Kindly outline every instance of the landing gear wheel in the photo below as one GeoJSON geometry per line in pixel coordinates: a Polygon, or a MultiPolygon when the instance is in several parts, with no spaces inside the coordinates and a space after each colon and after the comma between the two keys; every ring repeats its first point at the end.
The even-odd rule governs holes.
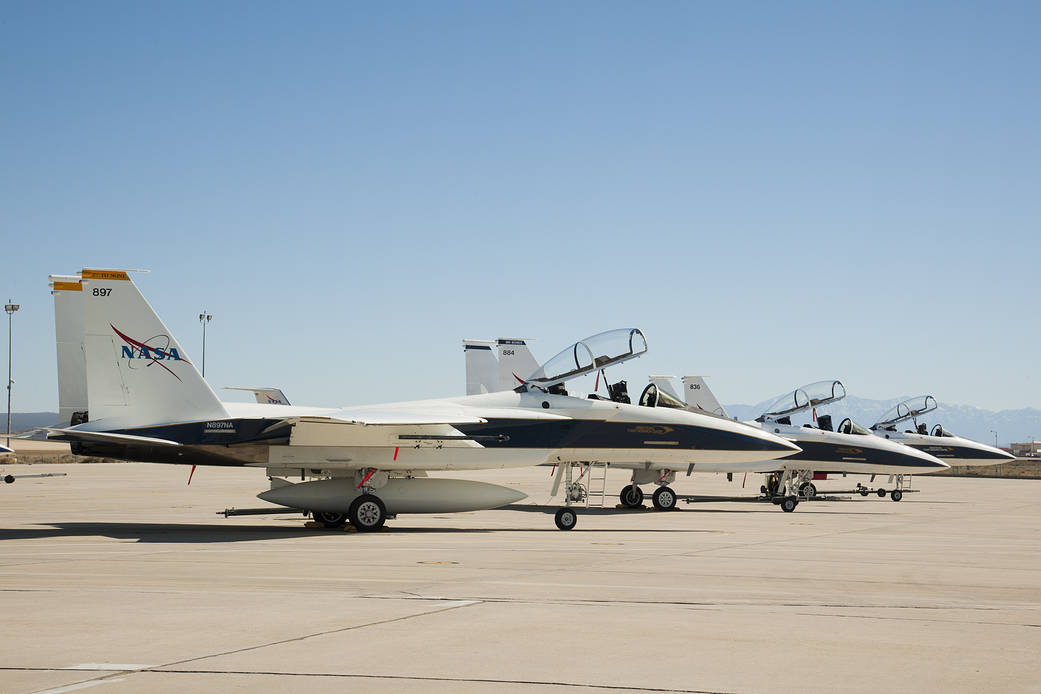
{"type": "Polygon", "coordinates": [[[677,501],[675,493],[671,488],[664,486],[655,490],[652,496],[652,502],[654,507],[658,510],[665,511],[669,511],[674,509],[677,501]]]}
{"type": "Polygon", "coordinates": [[[798,504],[797,498],[793,497],[785,497],[780,503],[781,510],[788,513],[793,512],[798,504]]]}
{"type": "Polygon", "coordinates": [[[894,489],[890,494],[891,498],[894,502],[899,502],[902,498],[902,491],[898,489],[894,489]]]}
{"type": "Polygon", "coordinates": [[[565,507],[557,510],[555,514],[555,523],[559,530],[572,530],[577,523],[577,513],[571,508],[565,507]]]}
{"type": "Polygon", "coordinates": [[[387,515],[384,503],[376,496],[369,494],[364,494],[354,499],[347,514],[351,524],[360,532],[366,532],[379,530],[384,525],[387,515]]]}
{"type": "Polygon", "coordinates": [[[628,485],[621,490],[619,497],[622,504],[628,508],[637,508],[643,505],[644,493],[640,487],[633,485],[628,485]]]}
{"type": "Polygon", "coordinates": [[[807,499],[812,499],[816,497],[817,491],[816,487],[811,483],[804,483],[800,488],[800,494],[807,499]]]}
{"type": "Polygon", "coordinates": [[[348,522],[347,514],[340,512],[313,511],[312,514],[314,520],[329,528],[343,528],[348,522]]]}
{"type": "Polygon", "coordinates": [[[861,488],[859,491],[860,495],[864,497],[867,497],[869,493],[869,490],[865,488],[861,488]]]}
{"type": "Polygon", "coordinates": [[[886,496],[886,492],[883,488],[879,488],[875,493],[879,496],[877,497],[883,498],[886,496]]]}

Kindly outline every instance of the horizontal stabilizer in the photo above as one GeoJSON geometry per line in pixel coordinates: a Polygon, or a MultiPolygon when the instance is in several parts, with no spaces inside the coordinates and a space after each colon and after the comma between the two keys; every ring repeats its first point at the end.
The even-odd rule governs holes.
{"type": "Polygon", "coordinates": [[[290,403],[282,391],[277,388],[257,388],[235,387],[225,387],[226,390],[233,390],[249,392],[253,393],[257,404],[269,404],[290,405],[290,403]]]}
{"type": "Polygon", "coordinates": [[[86,431],[71,429],[54,429],[48,428],[48,439],[63,441],[80,441],[109,443],[132,444],[159,446],[181,446],[179,442],[163,439],[123,434],[86,431]]]}

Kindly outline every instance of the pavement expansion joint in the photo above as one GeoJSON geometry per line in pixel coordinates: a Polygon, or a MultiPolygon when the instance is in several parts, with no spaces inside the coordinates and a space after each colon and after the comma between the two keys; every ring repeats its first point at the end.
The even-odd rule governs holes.
{"type": "Polygon", "coordinates": [[[450,682],[464,684],[522,685],[527,686],[575,688],[606,691],[661,692],[667,694],[736,694],[735,692],[719,690],[685,689],[631,685],[616,685],[574,682],[509,679],[423,676],[419,675],[392,675],[361,673],[315,673],[311,672],[215,670],[168,670],[148,669],[140,672],[152,672],[166,674],[185,674],[208,675],[271,676],[314,678],[366,679],[436,682],[450,682]]]}
{"type": "Polygon", "coordinates": [[[401,622],[463,608],[478,604],[480,601],[466,600],[457,600],[452,603],[429,610],[399,617],[380,620],[307,634],[300,636],[239,648],[221,652],[202,655],[156,666],[146,671],[167,671],[166,668],[171,668],[176,666],[211,658],[238,654],[270,647],[303,641],[312,638],[362,629],[369,627],[401,622]]]}

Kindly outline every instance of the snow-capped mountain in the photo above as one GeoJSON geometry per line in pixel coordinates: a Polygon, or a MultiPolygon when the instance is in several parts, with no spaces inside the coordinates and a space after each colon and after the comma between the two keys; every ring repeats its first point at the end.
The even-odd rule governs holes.
{"type": "MultiPolygon", "coordinates": [[[[940,423],[944,429],[973,440],[993,444],[997,431],[998,444],[1006,448],[1010,442],[1041,440],[1041,410],[1032,408],[1013,410],[991,411],[964,405],[939,403],[937,410],[926,415],[920,420],[930,427],[940,423]]],[[[862,426],[869,427],[893,406],[908,398],[904,397],[887,400],[877,400],[848,396],[838,402],[820,409],[817,414],[831,414],[836,427],[844,417],[849,417],[862,426]]],[[[729,415],[744,421],[754,419],[771,403],[772,399],[753,405],[725,405],[729,415]]],[[[809,422],[809,414],[793,418],[793,423],[798,424],[809,422]]],[[[909,421],[900,424],[902,430],[912,428],[909,421]]]]}

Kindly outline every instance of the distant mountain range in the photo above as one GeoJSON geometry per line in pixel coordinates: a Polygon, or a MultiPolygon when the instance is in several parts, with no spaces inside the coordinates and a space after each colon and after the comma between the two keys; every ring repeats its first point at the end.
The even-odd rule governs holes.
{"type": "MultiPolygon", "coordinates": [[[[46,412],[16,413],[12,411],[11,416],[11,432],[15,433],[28,431],[36,428],[57,426],[59,413],[46,412]]],[[[6,412],[0,411],[0,431],[6,432],[6,412]]]]}
{"type": "MultiPolygon", "coordinates": [[[[940,403],[939,408],[922,419],[931,427],[938,423],[948,430],[966,438],[993,444],[996,430],[1000,446],[1007,447],[1010,442],[1041,440],[1041,410],[1032,408],[996,412],[963,405],[948,405],[940,403]]],[[[844,417],[850,417],[862,426],[869,427],[885,412],[898,403],[908,398],[877,400],[848,396],[842,400],[820,411],[832,415],[836,427],[844,417]]],[[[40,427],[56,426],[59,414],[48,412],[30,413],[12,413],[12,432],[21,432],[40,427]]],[[[754,405],[725,405],[728,414],[743,421],[754,419],[771,403],[773,399],[754,405]]],[[[0,431],[6,431],[5,413],[0,412],[0,431]]],[[[801,419],[796,418],[792,421],[798,425],[810,419],[806,416],[801,419]]],[[[904,423],[901,430],[910,428],[909,423],[904,423]]]]}
{"type": "MultiPolygon", "coordinates": [[[[1013,410],[992,411],[963,405],[949,405],[941,402],[937,410],[924,416],[921,421],[930,427],[939,423],[947,430],[964,437],[993,445],[996,431],[1000,447],[1008,447],[1010,442],[1021,442],[1041,439],[1041,410],[1032,408],[1013,410]]],[[[839,402],[821,409],[817,414],[831,414],[836,427],[844,417],[849,417],[862,426],[869,427],[893,406],[909,398],[905,397],[888,400],[877,400],[848,396],[839,402]]],[[[744,421],[754,419],[771,403],[773,399],[754,405],[725,405],[729,415],[744,421]]],[[[793,423],[799,424],[809,421],[809,414],[800,419],[793,418],[793,423]]],[[[909,421],[898,425],[902,431],[911,428],[909,421]]]]}

